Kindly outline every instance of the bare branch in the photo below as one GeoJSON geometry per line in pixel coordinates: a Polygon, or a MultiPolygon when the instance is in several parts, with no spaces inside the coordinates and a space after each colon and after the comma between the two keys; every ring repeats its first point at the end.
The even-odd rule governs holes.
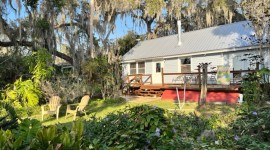
{"type": "Polygon", "coordinates": [[[70,26],[76,26],[81,27],[81,25],[82,24],[73,22],[71,23],[66,23],[54,25],[54,29],[65,27],[70,26]]]}
{"type": "Polygon", "coordinates": [[[32,47],[33,45],[33,43],[28,41],[16,41],[12,42],[14,41],[4,42],[0,41],[0,46],[3,47],[9,47],[19,45],[19,46],[23,46],[32,47]]]}

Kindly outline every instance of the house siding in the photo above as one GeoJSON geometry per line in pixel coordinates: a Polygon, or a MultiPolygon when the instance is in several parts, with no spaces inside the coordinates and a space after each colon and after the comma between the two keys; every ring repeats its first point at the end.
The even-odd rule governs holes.
{"type": "MultiPolygon", "coordinates": [[[[179,58],[174,58],[172,59],[166,59],[164,63],[164,73],[175,73],[179,72],[179,58]]],[[[177,76],[170,76],[166,75],[168,76],[164,76],[164,82],[167,83],[172,83],[173,79],[177,78],[175,77],[177,76]]]]}
{"type": "MultiPolygon", "coordinates": [[[[152,74],[152,61],[145,61],[145,74],[152,74]]],[[[148,77],[150,76],[143,76],[142,80],[143,80],[144,83],[150,83],[151,82],[151,78],[148,77]]]]}
{"type": "Polygon", "coordinates": [[[122,75],[125,76],[129,74],[129,69],[130,71],[129,66],[130,66],[129,63],[126,63],[122,64],[122,75]]]}
{"type": "Polygon", "coordinates": [[[179,59],[177,58],[173,58],[175,59],[166,59],[164,63],[164,73],[177,73],[178,71],[178,67],[179,69],[178,64],[179,59]]]}
{"type": "Polygon", "coordinates": [[[217,53],[219,54],[215,54],[203,56],[193,56],[191,59],[191,72],[197,72],[198,67],[197,66],[201,63],[208,63],[212,62],[211,63],[208,67],[208,71],[216,70],[216,68],[214,69],[211,68],[213,67],[217,67],[219,65],[223,65],[223,57],[222,53],[217,53]]]}
{"type": "Polygon", "coordinates": [[[145,74],[152,74],[152,69],[153,69],[152,65],[152,61],[146,61],[145,64],[145,74]]]}
{"type": "MultiPolygon", "coordinates": [[[[224,53],[224,65],[229,65],[231,70],[242,70],[255,69],[256,67],[256,65],[250,65],[250,59],[247,58],[249,57],[243,55],[248,54],[259,55],[259,51],[257,50],[250,50],[248,51],[234,52],[224,53]],[[243,61],[243,59],[247,59],[246,61],[243,61]]],[[[268,56],[269,56],[268,50],[264,50],[262,51],[264,58],[268,56]]],[[[267,64],[266,67],[268,66],[267,64]]]]}

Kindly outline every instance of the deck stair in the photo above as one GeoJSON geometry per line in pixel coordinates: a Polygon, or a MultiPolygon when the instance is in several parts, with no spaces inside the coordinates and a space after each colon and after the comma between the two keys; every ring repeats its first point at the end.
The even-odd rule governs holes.
{"type": "Polygon", "coordinates": [[[135,95],[142,96],[157,97],[161,97],[163,93],[163,90],[161,84],[160,86],[156,85],[142,85],[139,89],[135,91],[135,95]]]}

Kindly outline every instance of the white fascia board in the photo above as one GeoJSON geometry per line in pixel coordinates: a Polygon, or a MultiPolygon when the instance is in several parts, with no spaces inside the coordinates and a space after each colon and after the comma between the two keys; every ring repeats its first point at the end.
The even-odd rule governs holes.
{"type": "Polygon", "coordinates": [[[121,62],[122,64],[125,63],[133,63],[138,61],[136,60],[126,60],[121,62]]]}
{"type": "MultiPolygon", "coordinates": [[[[236,51],[249,50],[261,47],[259,46],[249,46],[245,47],[233,48],[227,49],[223,49],[215,50],[200,52],[193,53],[183,54],[168,56],[151,57],[138,59],[129,60],[125,60],[120,63],[129,63],[142,61],[151,60],[162,59],[166,59],[178,57],[189,57],[199,55],[212,54],[217,53],[232,52],[236,51]]],[[[264,46],[262,47],[266,47],[268,46],[264,46]]]]}
{"type": "Polygon", "coordinates": [[[127,63],[138,62],[150,60],[162,60],[166,57],[149,57],[147,58],[135,59],[131,60],[127,60],[120,62],[123,63],[127,63]]]}
{"type": "Polygon", "coordinates": [[[165,59],[169,58],[182,57],[187,57],[199,55],[212,54],[218,53],[231,52],[246,50],[250,50],[252,49],[259,48],[259,46],[249,46],[249,47],[233,48],[229,49],[215,50],[208,51],[202,52],[198,52],[194,53],[184,54],[169,56],[163,57],[165,59]]]}

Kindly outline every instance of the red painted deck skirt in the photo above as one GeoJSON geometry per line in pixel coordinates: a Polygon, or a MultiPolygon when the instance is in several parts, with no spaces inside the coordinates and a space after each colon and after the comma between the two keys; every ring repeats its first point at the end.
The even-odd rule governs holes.
{"type": "MultiPolygon", "coordinates": [[[[234,104],[237,103],[239,95],[239,93],[227,92],[212,92],[212,91],[207,93],[207,102],[225,102],[230,104],[234,104]]],[[[186,91],[186,100],[189,101],[198,102],[200,96],[200,92],[198,91],[186,91]]],[[[177,100],[177,95],[176,90],[166,90],[163,92],[162,99],[165,100],[177,100]]],[[[180,100],[183,100],[184,93],[183,90],[179,90],[179,94],[180,100]]]]}

